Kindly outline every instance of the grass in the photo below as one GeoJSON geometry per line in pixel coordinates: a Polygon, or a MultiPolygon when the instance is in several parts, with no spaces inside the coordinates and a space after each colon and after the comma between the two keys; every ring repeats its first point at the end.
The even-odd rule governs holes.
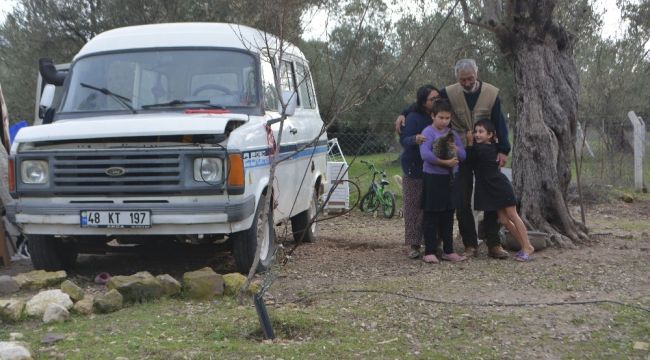
{"type": "MultiPolygon", "coordinates": [[[[583,184],[613,185],[627,188],[631,190],[634,188],[634,158],[633,153],[611,153],[606,150],[605,145],[597,141],[590,142],[595,155],[593,158],[585,150],[581,157],[582,163],[581,173],[583,184]]],[[[647,141],[643,166],[643,178],[646,185],[650,183],[650,143],[647,141]]],[[[575,160],[572,154],[570,169],[573,181],[576,179],[576,173],[575,160]]]]}
{"type": "MultiPolygon", "coordinates": [[[[131,359],[238,359],[242,358],[287,359],[322,358],[424,359],[513,358],[525,353],[530,354],[529,348],[552,349],[554,354],[565,354],[563,358],[637,358],[648,354],[632,349],[634,341],[650,341],[650,323],[646,322],[647,314],[639,310],[604,304],[593,308],[549,307],[499,308],[428,304],[418,300],[372,294],[342,292],[315,296],[310,306],[290,303],[268,308],[277,340],[263,341],[255,310],[251,305],[239,306],[235,300],[227,298],[209,302],[190,302],[177,299],[166,299],[143,304],[137,304],[114,313],[89,317],[75,315],[63,324],[44,325],[36,319],[0,327],[0,339],[7,339],[10,332],[22,332],[35,358],[108,359],[123,357],[131,359]],[[65,339],[50,345],[40,342],[46,334],[63,334],[65,339]],[[589,309],[597,309],[595,317],[589,309]]],[[[430,287],[429,297],[437,297],[430,287]]]]}
{"type": "MultiPolygon", "coordinates": [[[[360,194],[356,193],[354,187],[350,185],[350,204],[354,204],[362,196],[368,191],[372,178],[372,174],[366,164],[361,163],[362,160],[373,163],[378,170],[384,170],[390,183],[387,187],[388,190],[394,193],[397,203],[397,208],[402,207],[403,199],[398,185],[394,183],[393,176],[402,174],[398,153],[380,153],[382,154],[362,155],[355,158],[346,159],[348,163],[352,163],[349,170],[349,179],[359,185],[360,190],[360,194]]],[[[376,179],[379,181],[380,177],[376,179]]]]}

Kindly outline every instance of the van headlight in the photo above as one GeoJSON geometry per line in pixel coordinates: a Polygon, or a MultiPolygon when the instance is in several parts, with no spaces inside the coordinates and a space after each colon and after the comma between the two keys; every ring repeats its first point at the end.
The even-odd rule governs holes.
{"type": "Polygon", "coordinates": [[[49,181],[49,177],[48,162],[41,160],[24,160],[21,164],[21,179],[23,183],[28,184],[45,184],[49,181]]]}
{"type": "Polygon", "coordinates": [[[219,158],[195,158],[194,161],[193,171],[194,175],[194,180],[202,182],[217,182],[221,181],[222,177],[223,161],[219,158]]]}

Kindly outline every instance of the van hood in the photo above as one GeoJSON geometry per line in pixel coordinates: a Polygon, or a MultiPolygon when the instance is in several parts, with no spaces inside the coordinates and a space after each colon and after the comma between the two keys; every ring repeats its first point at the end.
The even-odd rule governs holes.
{"type": "Polygon", "coordinates": [[[154,113],[150,114],[134,114],[88,118],[71,120],[61,120],[52,124],[21,128],[13,142],[17,143],[102,138],[121,138],[143,136],[189,135],[206,134],[223,134],[229,120],[247,121],[249,116],[242,114],[196,114],[174,113],[154,113]]]}

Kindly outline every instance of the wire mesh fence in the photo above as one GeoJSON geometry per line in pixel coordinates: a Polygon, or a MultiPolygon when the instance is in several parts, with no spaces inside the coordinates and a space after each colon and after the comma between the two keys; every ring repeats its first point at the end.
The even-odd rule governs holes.
{"type": "MultiPolygon", "coordinates": [[[[583,118],[579,120],[580,125],[576,139],[577,161],[580,166],[581,186],[589,192],[597,192],[599,187],[610,186],[628,188],[633,188],[635,184],[634,135],[632,126],[627,116],[616,118],[607,117],[591,118],[583,118]]],[[[349,162],[356,156],[365,156],[381,154],[391,158],[397,159],[401,150],[398,136],[389,129],[383,129],[379,131],[356,131],[328,132],[329,138],[337,138],[341,149],[349,162]]],[[[641,164],[645,185],[650,181],[650,154],[648,142],[650,135],[646,134],[643,144],[645,155],[641,164]]],[[[571,160],[572,182],[575,187],[577,177],[576,159],[572,156],[571,160]]],[[[512,151],[517,151],[516,144],[512,151]]]]}
{"type": "MultiPolygon", "coordinates": [[[[639,137],[642,145],[643,161],[636,164],[643,173],[644,184],[647,184],[650,179],[650,159],[648,149],[648,134],[643,139],[643,134],[635,134],[630,121],[626,118],[619,118],[583,119],[576,138],[577,156],[577,161],[581,168],[580,174],[583,187],[598,186],[612,186],[628,188],[633,188],[635,184],[635,161],[634,147],[635,137],[639,137]]],[[[572,170],[576,174],[575,165],[572,170]]]]}
{"type": "Polygon", "coordinates": [[[337,138],[342,151],[348,157],[353,157],[356,155],[363,155],[383,153],[389,153],[393,152],[397,154],[401,151],[401,147],[397,134],[385,132],[361,131],[354,132],[346,131],[344,132],[328,132],[329,139],[337,138]]]}

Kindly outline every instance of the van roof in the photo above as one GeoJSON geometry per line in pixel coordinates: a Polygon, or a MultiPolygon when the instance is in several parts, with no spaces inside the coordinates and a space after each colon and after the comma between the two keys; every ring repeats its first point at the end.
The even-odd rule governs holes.
{"type": "MultiPolygon", "coordinates": [[[[268,44],[271,49],[279,48],[279,38],[257,29],[242,25],[225,23],[165,23],[118,28],[101,33],[93,38],[86,44],[82,48],[74,59],[95,53],[135,49],[194,47],[217,47],[234,48],[258,52],[268,44]]],[[[285,52],[304,58],[302,52],[290,43],[284,42],[285,52]]]]}

